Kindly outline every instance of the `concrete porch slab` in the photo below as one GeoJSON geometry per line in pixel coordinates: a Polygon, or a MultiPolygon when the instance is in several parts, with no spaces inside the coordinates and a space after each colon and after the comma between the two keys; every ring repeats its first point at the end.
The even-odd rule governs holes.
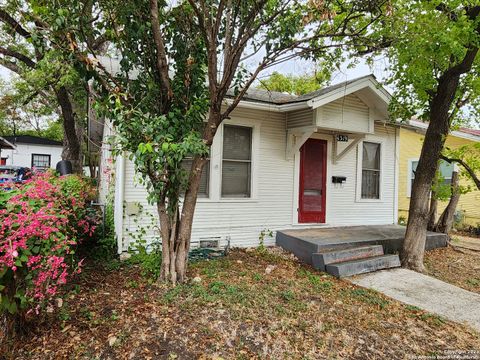
{"type": "MultiPolygon", "coordinates": [[[[312,254],[327,249],[334,249],[368,245],[382,245],[386,254],[396,253],[401,249],[405,234],[406,227],[398,225],[367,225],[363,226],[327,227],[318,228],[298,229],[293,229],[277,231],[276,238],[276,244],[293,253],[301,260],[309,264],[312,264],[312,254]]],[[[447,246],[447,236],[443,234],[428,232],[427,235],[426,250],[447,246]]]]}
{"type": "Polygon", "coordinates": [[[460,288],[429,276],[424,275],[410,270],[398,268],[399,269],[384,270],[373,273],[355,276],[347,279],[355,284],[378,291],[392,298],[407,304],[415,306],[424,310],[438,315],[455,322],[466,323],[478,331],[480,331],[480,295],[460,288]]]}

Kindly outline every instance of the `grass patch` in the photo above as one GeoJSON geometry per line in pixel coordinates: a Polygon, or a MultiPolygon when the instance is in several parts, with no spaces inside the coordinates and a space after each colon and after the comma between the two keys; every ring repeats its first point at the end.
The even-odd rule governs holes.
{"type": "Polygon", "coordinates": [[[360,288],[354,288],[356,289],[351,289],[344,291],[344,295],[361,301],[368,304],[377,306],[382,310],[389,305],[390,301],[387,300],[381,297],[380,294],[372,290],[360,288]]]}

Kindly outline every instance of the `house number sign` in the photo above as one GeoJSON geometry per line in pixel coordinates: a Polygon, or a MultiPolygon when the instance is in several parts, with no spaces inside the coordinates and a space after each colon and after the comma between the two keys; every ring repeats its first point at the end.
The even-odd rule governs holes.
{"type": "Polygon", "coordinates": [[[337,135],[336,136],[336,140],[339,142],[348,142],[349,138],[348,139],[348,135],[343,135],[339,134],[337,135]]]}

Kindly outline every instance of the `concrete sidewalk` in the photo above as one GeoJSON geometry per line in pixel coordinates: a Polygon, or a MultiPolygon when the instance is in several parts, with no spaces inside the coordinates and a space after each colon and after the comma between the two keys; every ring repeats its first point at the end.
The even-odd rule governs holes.
{"type": "Polygon", "coordinates": [[[450,320],[461,323],[465,323],[480,331],[480,295],[460,288],[429,276],[406,269],[397,268],[395,269],[385,270],[361,275],[353,277],[347,279],[355,284],[378,291],[390,297],[407,304],[413,305],[424,310],[438,315],[450,320]]]}

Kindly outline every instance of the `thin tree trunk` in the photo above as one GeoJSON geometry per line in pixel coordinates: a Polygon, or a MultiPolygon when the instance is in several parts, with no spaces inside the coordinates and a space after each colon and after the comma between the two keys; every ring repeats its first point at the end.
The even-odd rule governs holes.
{"type": "Polygon", "coordinates": [[[452,194],[450,198],[449,202],[447,206],[440,217],[438,222],[435,227],[435,230],[442,233],[449,234],[453,226],[455,213],[461,194],[459,190],[459,183],[458,172],[454,171],[452,174],[452,179],[451,188],[452,194]]]}
{"type": "Polygon", "coordinates": [[[197,156],[193,160],[189,181],[189,185],[186,192],[182,209],[181,219],[178,236],[178,245],[175,263],[175,267],[177,275],[177,281],[182,284],[186,279],[186,274],[188,258],[188,253],[190,246],[190,240],[192,228],[193,218],[195,210],[199,186],[203,168],[206,162],[204,158],[197,156]]]}
{"type": "Polygon", "coordinates": [[[185,196],[181,214],[179,214],[179,208],[177,207],[173,215],[168,213],[165,200],[161,199],[157,204],[157,209],[160,220],[160,228],[162,240],[162,261],[159,281],[165,282],[169,282],[174,285],[185,282],[189,249],[193,218],[202,171],[207,160],[197,156],[193,160],[189,180],[189,184],[185,196]]]}
{"type": "Polygon", "coordinates": [[[72,164],[73,172],[81,174],[83,171],[81,149],[81,137],[78,131],[73,108],[67,89],[64,87],[60,87],[56,92],[56,96],[62,112],[64,135],[64,142],[62,154],[62,160],[69,160],[72,164]]]}
{"type": "Polygon", "coordinates": [[[159,277],[159,281],[168,281],[170,272],[170,241],[169,243],[170,235],[170,220],[166,208],[165,199],[163,198],[158,201],[157,206],[157,210],[159,215],[160,221],[160,229],[162,241],[162,258],[161,269],[159,277]]]}
{"type": "Polygon", "coordinates": [[[437,198],[436,193],[433,189],[431,192],[430,204],[429,213],[429,218],[427,228],[428,231],[434,231],[435,226],[436,222],[438,207],[438,202],[437,198]]]}

